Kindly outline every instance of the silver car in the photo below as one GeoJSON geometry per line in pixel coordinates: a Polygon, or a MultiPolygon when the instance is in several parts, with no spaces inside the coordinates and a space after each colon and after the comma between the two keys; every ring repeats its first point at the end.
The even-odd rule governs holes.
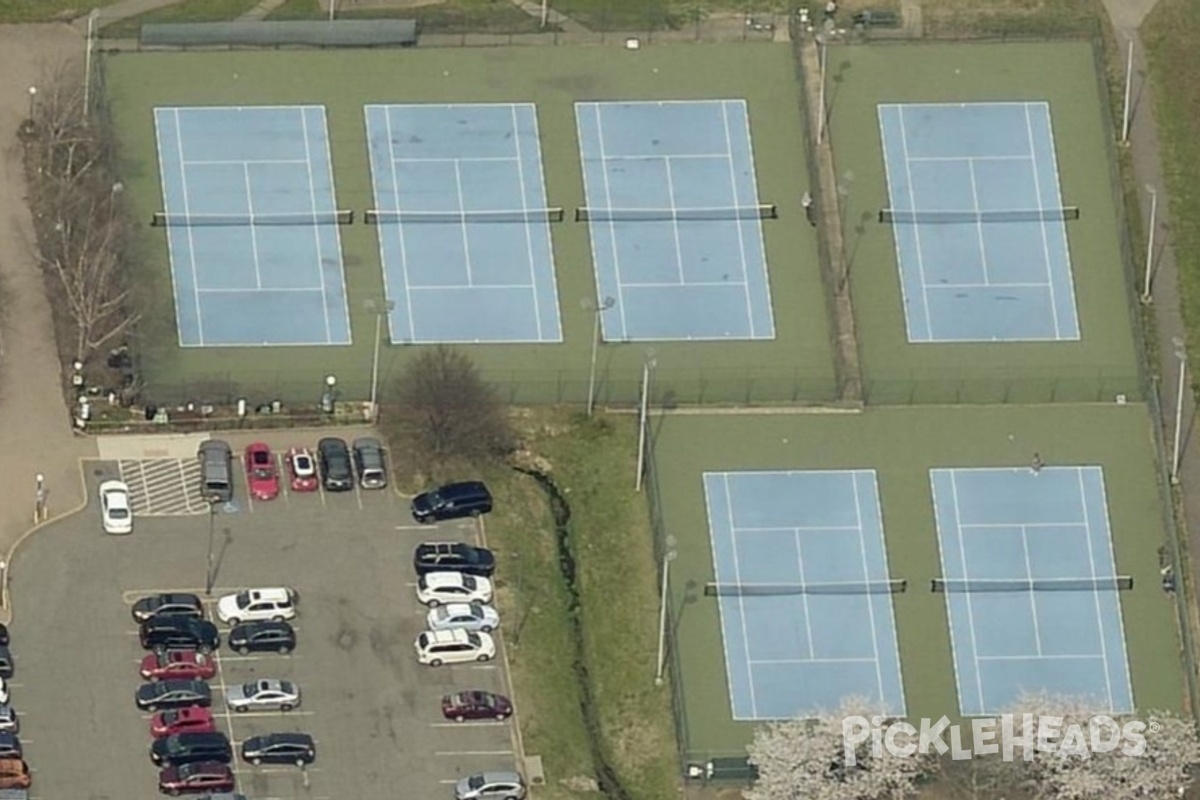
{"type": "Polygon", "coordinates": [[[456,800],[521,800],[525,797],[526,791],[524,780],[518,772],[497,771],[474,774],[460,779],[455,786],[456,800]]]}
{"type": "Polygon", "coordinates": [[[236,712],[275,710],[286,712],[298,707],[302,701],[299,686],[289,681],[270,679],[262,679],[227,687],[225,694],[226,707],[236,712]]]}

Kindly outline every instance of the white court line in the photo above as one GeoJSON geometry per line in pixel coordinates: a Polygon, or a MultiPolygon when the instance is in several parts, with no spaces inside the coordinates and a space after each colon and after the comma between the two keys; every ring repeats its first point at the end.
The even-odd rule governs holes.
{"type": "MultiPolygon", "coordinates": [[[[1100,601],[1100,592],[1093,592],[1096,611],[1096,621],[1100,642],[1100,646],[1109,705],[1109,710],[1115,709],[1114,702],[1112,680],[1108,664],[1107,649],[1104,626],[1104,616],[1100,601]]],[[[1086,538],[1089,561],[1093,579],[1098,577],[1096,568],[1094,547],[1092,541],[1092,530],[1089,519],[1086,538]]],[[[1078,480],[1081,504],[1086,520],[1088,519],[1087,500],[1087,492],[1083,477],[1082,469],[1077,469],[1078,480]]]]}
{"type": "Polygon", "coordinates": [[[1047,288],[1048,284],[1041,282],[997,283],[988,283],[941,283],[932,285],[926,288],[932,290],[989,289],[1041,288],[1047,288]]]}
{"type": "MultiPolygon", "coordinates": [[[[353,344],[353,333],[350,321],[349,301],[341,237],[341,229],[339,225],[334,225],[333,234],[337,257],[338,267],[338,276],[341,286],[343,312],[346,326],[346,345],[353,344]]],[[[333,169],[333,163],[331,145],[328,129],[326,110],[325,106],[314,106],[319,112],[321,123],[321,131],[324,144],[326,163],[326,178],[328,182],[331,202],[336,210],[337,206],[336,186],[333,169]]],[[[321,276],[322,292],[326,288],[324,272],[321,276]]],[[[386,294],[387,284],[385,280],[384,287],[386,294]]]]}
{"type": "Polygon", "coordinates": [[[411,287],[411,291],[452,291],[490,289],[511,290],[534,290],[536,286],[520,284],[475,284],[473,285],[449,285],[417,286],[411,287]]]}
{"type": "MultiPolygon", "coordinates": [[[[923,251],[921,243],[920,225],[913,225],[913,235],[916,246],[916,255],[922,293],[922,303],[924,304],[927,341],[934,341],[932,330],[932,314],[927,290],[928,284],[923,261],[923,251]]],[[[904,167],[907,177],[909,199],[911,208],[916,209],[915,196],[906,129],[904,121],[904,106],[897,106],[902,147],[904,154],[904,167]]]]}
{"type": "MultiPolygon", "coordinates": [[[[511,114],[518,175],[522,210],[527,213],[529,209],[524,176],[519,129],[519,123],[515,103],[511,108],[511,114]]],[[[532,239],[532,226],[528,223],[523,226],[523,232],[526,240],[528,269],[531,282],[535,287],[537,282],[532,239]]],[[[543,340],[540,304],[535,290],[533,300],[535,323],[539,341],[543,340]]]]}
{"type": "Polygon", "coordinates": [[[751,659],[746,663],[755,665],[762,664],[796,664],[819,663],[873,663],[878,661],[874,658],[860,657],[830,658],[819,657],[791,659],[786,658],[764,659],[751,659]]]}
{"type": "MultiPolygon", "coordinates": [[[[332,342],[328,303],[328,298],[324,290],[324,274],[323,270],[324,254],[323,239],[321,235],[321,225],[311,225],[317,257],[316,261],[317,277],[321,283],[322,305],[322,311],[325,324],[325,332],[327,341],[332,342]]],[[[306,110],[300,110],[302,132],[305,150],[305,163],[310,195],[310,210],[315,220],[318,213],[315,182],[312,166],[312,156],[306,110]]]]}
{"type": "MultiPolygon", "coordinates": [[[[1031,605],[1032,621],[1034,630],[1036,654],[1040,657],[1043,651],[1040,635],[1040,627],[1038,617],[1038,610],[1035,592],[1031,590],[1028,594],[1031,605]]],[[[1033,583],[1034,577],[1025,526],[1020,526],[1021,539],[1028,580],[1033,583]]]]}
{"type": "MultiPolygon", "coordinates": [[[[719,477],[727,479],[728,473],[704,473],[702,480],[704,485],[706,518],[708,523],[711,558],[715,573],[720,563],[717,542],[716,519],[712,504],[713,496],[716,492],[715,487],[710,494],[710,476],[714,478],[719,477]]],[[[730,651],[731,637],[726,635],[729,630],[725,616],[726,609],[724,598],[717,598],[717,605],[718,618],[722,635],[722,649],[726,667],[727,691],[730,695],[731,705],[733,700],[733,657],[730,651]]],[[[749,655],[747,650],[746,655],[746,662],[749,667],[749,655]]],[[[743,639],[746,633],[743,626],[743,639]]],[[[722,576],[714,575],[716,579],[722,576]]],[[[726,497],[728,502],[728,493],[726,497]]]]}
{"type": "Polygon", "coordinates": [[[268,287],[260,287],[256,288],[210,288],[197,290],[200,294],[228,294],[251,293],[265,292],[270,293],[309,293],[322,291],[322,287],[282,287],[278,288],[268,287]]]}
{"type": "MultiPolygon", "coordinates": [[[[1070,243],[1064,229],[1062,242],[1066,269],[1066,283],[1065,290],[1070,300],[1070,304],[1075,324],[1075,333],[1069,340],[1076,340],[1080,338],[1078,315],[1076,306],[1073,277],[1073,269],[1070,254],[1070,243]]],[[[1050,144],[1049,153],[1058,195],[1061,197],[1062,183],[1058,166],[1056,149],[1054,143],[1053,127],[1048,102],[1028,102],[1025,104],[1027,113],[1030,107],[1036,105],[1040,107],[1045,115],[1047,131],[1050,144]]]]}
{"type": "MultiPolygon", "coordinates": [[[[980,707],[984,706],[983,687],[983,681],[978,654],[977,635],[975,628],[971,593],[967,591],[964,595],[967,611],[967,617],[969,626],[971,645],[971,656],[975,664],[975,675],[978,700],[980,707]]],[[[955,534],[958,540],[963,570],[965,575],[968,567],[968,563],[965,549],[965,541],[961,528],[961,522],[962,517],[957,490],[956,471],[952,469],[948,471],[950,477],[955,519],[955,534]]]]}
{"type": "Polygon", "coordinates": [[[735,532],[740,533],[772,532],[785,531],[825,532],[823,531],[837,532],[856,531],[860,529],[853,526],[805,526],[787,525],[789,526],[771,527],[761,527],[753,526],[737,528],[735,532]]]}
{"type": "MultiPolygon", "coordinates": [[[[624,288],[621,276],[615,224],[608,223],[612,253],[612,264],[616,286],[615,290],[616,294],[618,316],[621,323],[621,333],[620,340],[626,340],[628,336],[623,292],[624,288]]],[[[592,106],[595,112],[596,136],[600,159],[600,167],[606,207],[612,208],[611,188],[607,170],[607,159],[604,138],[602,119],[601,104],[593,102],[592,106]]],[[[601,323],[603,327],[603,312],[597,308],[594,313],[601,315],[601,323]]],[[[601,300],[601,293],[598,292],[597,303],[601,300]]],[[[599,276],[596,277],[599,290],[599,276]]]]}
{"type": "MultiPolygon", "coordinates": [[[[519,156],[468,156],[464,157],[392,157],[393,163],[448,163],[471,162],[505,162],[520,161],[519,156]]],[[[514,108],[517,104],[507,104],[514,108]]]]}
{"type": "MultiPolygon", "coordinates": [[[[684,270],[681,240],[677,215],[673,215],[671,222],[677,261],[677,270],[679,277],[678,285],[683,286],[687,285],[687,280],[684,270]]],[[[673,178],[669,161],[663,161],[668,192],[668,200],[672,211],[676,208],[673,178]]]]}
{"type": "MultiPolygon", "coordinates": [[[[735,220],[733,224],[737,233],[739,256],[741,263],[742,284],[746,303],[747,319],[750,337],[755,339],[755,318],[748,277],[749,267],[746,257],[746,245],[744,231],[745,220],[735,220]]],[[[734,207],[741,205],[733,156],[733,146],[726,101],[721,101],[719,106],[725,138],[730,185],[734,207]]],[[[752,160],[750,166],[753,175],[754,165],[752,160]]],[[[758,197],[753,197],[753,202],[757,204],[758,197]]],[[[755,221],[758,225],[761,232],[761,222],[755,221]]],[[[750,135],[747,122],[747,138],[750,135]]]]}
{"type": "Polygon", "coordinates": [[[1067,660],[1102,660],[1104,656],[1096,654],[1081,655],[1063,654],[1040,654],[1036,655],[1003,655],[979,656],[978,660],[983,661],[1044,661],[1067,660]]]}
{"type": "MultiPolygon", "coordinates": [[[[887,699],[882,680],[882,666],[878,644],[878,629],[875,617],[875,605],[874,598],[867,596],[867,603],[874,662],[876,667],[877,684],[879,701],[882,709],[887,711],[887,699]]],[[[857,473],[851,473],[851,477],[858,530],[858,534],[864,581],[868,583],[872,580],[866,552],[867,547],[863,527],[863,516],[857,478],[857,473]]],[[[885,571],[884,579],[890,578],[885,571]]]]}
{"type": "Polygon", "coordinates": [[[945,162],[976,161],[1026,161],[1031,160],[1032,156],[1028,155],[962,155],[958,156],[916,156],[909,159],[912,162],[945,162]]]}
{"type": "MultiPolygon", "coordinates": [[[[404,225],[395,225],[398,246],[400,250],[401,268],[401,276],[404,284],[403,289],[408,319],[408,342],[416,341],[414,313],[411,288],[407,266],[407,256],[403,231],[404,225]]],[[[375,106],[381,108],[384,116],[388,146],[389,165],[388,170],[391,176],[395,206],[398,210],[400,206],[400,193],[392,135],[392,124],[389,106],[375,106]]],[[[382,234],[380,234],[381,250],[381,259],[385,267],[385,279],[387,262],[384,252],[382,234]]],[[[377,191],[376,204],[382,209],[377,191]]],[[[378,169],[373,167],[373,173],[378,174],[378,169]]]]}
{"type": "MultiPolygon", "coordinates": [[[[1054,295],[1052,268],[1049,249],[1049,240],[1047,228],[1048,222],[1043,219],[1039,225],[1042,240],[1045,268],[1050,287],[1051,310],[1056,340],[1062,337],[1054,295]]],[[[1036,159],[1036,145],[1033,134],[1031,117],[1028,103],[1024,108],[1030,153],[1037,206],[1040,211],[1044,208],[1041,193],[1041,188],[1036,159]]]]}
{"type": "MultiPolygon", "coordinates": [[[[1097,466],[1085,469],[1096,474],[1104,513],[1103,520],[1104,531],[1108,549],[1108,559],[1116,573],[1116,563],[1113,539],[1111,532],[1111,521],[1108,514],[1107,495],[1103,469],[1097,466]]],[[[1119,595],[1115,600],[1117,608],[1117,633],[1120,640],[1120,647],[1125,673],[1125,685],[1124,690],[1128,695],[1132,707],[1136,707],[1133,703],[1133,688],[1129,679],[1130,672],[1128,661],[1128,652],[1123,621],[1123,611],[1119,595]]],[[[1089,524],[1089,534],[1091,529],[1089,524]]]]}
{"type": "MultiPolygon", "coordinates": [[[[608,157],[612,161],[667,160],[724,160],[729,158],[729,152],[724,153],[682,154],[664,154],[660,153],[634,154],[624,154],[608,157]]],[[[735,103],[739,101],[713,101],[722,103],[729,102],[735,103]]]]}
{"type": "MultiPolygon", "coordinates": [[[[948,474],[947,470],[930,469],[928,473],[931,495],[935,516],[934,520],[939,554],[940,573],[943,577],[949,574],[947,567],[947,550],[948,544],[944,540],[943,521],[938,500],[938,494],[936,477],[940,474],[948,474]]],[[[948,622],[952,651],[952,667],[955,677],[956,691],[960,699],[964,697],[963,676],[959,668],[961,650],[958,642],[954,620],[953,607],[948,593],[944,601],[948,622]]]]}
{"type": "MultiPolygon", "coordinates": [[[[800,598],[803,611],[803,619],[808,645],[808,660],[816,659],[814,639],[811,622],[811,614],[807,594],[801,594],[800,598]]],[[[800,536],[800,531],[796,530],[793,535],[797,550],[798,584],[806,585],[806,580],[800,536]]],[[[730,498],[730,521],[732,525],[732,498],[730,498]]],[[[726,484],[728,488],[728,478],[726,484]]]]}
{"type": "Polygon", "coordinates": [[[684,283],[672,282],[641,282],[625,284],[624,289],[640,289],[677,288],[681,286],[707,288],[733,288],[746,285],[746,281],[688,281],[684,283]]]}
{"type": "MultiPolygon", "coordinates": [[[[883,562],[883,575],[889,579],[891,575],[884,525],[884,519],[878,481],[878,473],[873,469],[860,471],[870,476],[871,484],[875,502],[875,518],[878,525],[878,539],[877,544],[880,548],[883,562]]],[[[900,693],[900,707],[897,711],[900,718],[907,715],[907,700],[904,689],[903,666],[899,648],[899,641],[895,604],[888,598],[888,609],[891,626],[891,634],[893,647],[894,665],[900,693]]]]}
{"type": "MultiPolygon", "coordinates": [[[[465,220],[460,223],[464,252],[464,264],[466,271],[468,287],[473,287],[473,273],[471,259],[471,250],[469,241],[467,224],[465,220]]],[[[460,161],[456,159],[454,165],[455,182],[459,211],[465,215],[466,211],[461,176],[460,161]]]]}
{"type": "MultiPolygon", "coordinates": [[[[747,666],[747,681],[751,704],[751,712],[754,717],[758,715],[756,694],[753,675],[750,666],[752,661],[749,644],[749,631],[744,602],[745,598],[739,596],[736,600],[741,620],[744,655],[747,666]]],[[[733,501],[728,474],[723,479],[727,518],[730,532],[736,530],[735,522],[733,514],[733,501]]],[[[741,583],[741,571],[736,546],[732,548],[736,583],[741,583]]],[[[812,655],[811,640],[810,635],[810,656],[812,655]]],[[[807,623],[807,607],[805,610],[807,623]]]]}
{"type": "Polygon", "coordinates": [[[983,231],[982,209],[980,205],[973,159],[967,159],[968,171],[972,195],[973,209],[978,216],[976,223],[978,243],[980,251],[981,265],[985,286],[991,286],[987,260],[986,247],[983,231]]]}
{"type": "MultiPolygon", "coordinates": [[[[177,145],[180,161],[180,176],[184,210],[185,216],[190,216],[190,204],[187,186],[186,167],[182,166],[185,160],[182,142],[182,127],[178,108],[174,110],[177,145]]],[[[199,279],[196,258],[194,238],[191,226],[187,226],[188,247],[192,274],[192,285],[194,290],[199,290],[199,279]]],[[[196,310],[196,319],[198,343],[202,347],[204,343],[202,314],[199,291],[193,291],[196,310]]]]}
{"type": "MultiPolygon", "coordinates": [[[[560,312],[558,305],[558,293],[556,261],[554,250],[554,239],[551,232],[549,222],[544,222],[543,228],[550,259],[549,269],[550,291],[554,313],[555,335],[553,339],[540,339],[544,342],[563,342],[563,336],[560,312]]],[[[527,104],[533,125],[535,147],[538,158],[535,165],[538,176],[538,185],[542,202],[548,204],[549,200],[542,160],[542,153],[540,147],[540,129],[537,114],[537,106],[533,104],[527,104]]]]}
{"type": "Polygon", "coordinates": [[[1076,522],[1021,523],[1017,522],[1007,523],[960,523],[960,529],[982,528],[985,529],[1010,529],[1018,527],[1041,529],[1042,528],[1078,528],[1087,526],[1087,520],[1076,522]]]}
{"type": "Polygon", "coordinates": [[[194,165],[207,166],[205,165],[236,166],[294,164],[298,164],[309,163],[300,159],[291,159],[282,158],[278,159],[222,159],[188,160],[183,162],[189,166],[194,165]]]}

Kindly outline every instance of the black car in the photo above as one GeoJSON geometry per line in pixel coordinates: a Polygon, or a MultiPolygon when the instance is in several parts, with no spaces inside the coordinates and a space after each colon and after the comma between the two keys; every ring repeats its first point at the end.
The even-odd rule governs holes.
{"type": "Polygon", "coordinates": [[[0,758],[22,758],[22,746],[17,734],[11,731],[0,731],[0,758]]]}
{"type": "Polygon", "coordinates": [[[414,565],[417,575],[421,576],[433,572],[457,572],[489,578],[495,570],[495,559],[491,550],[457,542],[427,542],[418,545],[414,553],[414,565]]]}
{"type": "Polygon", "coordinates": [[[241,752],[243,760],[256,765],[267,763],[276,764],[295,764],[300,767],[314,762],[316,754],[315,743],[310,735],[302,733],[269,733],[248,738],[242,744],[241,752]]]}
{"type": "Polygon", "coordinates": [[[164,593],[148,596],[140,599],[133,605],[132,614],[134,621],[140,623],[160,615],[169,615],[201,618],[205,615],[203,605],[198,595],[183,593],[164,593]]]}
{"type": "Polygon", "coordinates": [[[233,628],[228,636],[227,643],[229,648],[241,654],[269,651],[287,654],[294,650],[296,643],[295,631],[289,623],[281,621],[257,621],[242,624],[233,628]]]}
{"type": "Polygon", "coordinates": [[[231,742],[225,734],[217,732],[209,733],[182,733],[155,740],[150,749],[150,757],[156,766],[172,766],[205,761],[230,763],[233,757],[231,742]]]}
{"type": "Polygon", "coordinates": [[[12,655],[7,645],[0,645],[0,678],[7,679],[12,678],[15,672],[15,663],[12,655]]]}
{"type": "Polygon", "coordinates": [[[434,490],[417,495],[411,502],[411,512],[414,519],[423,524],[471,516],[478,516],[492,511],[493,503],[492,496],[484,483],[477,481],[467,481],[448,484],[434,490]]]}
{"type": "Polygon", "coordinates": [[[202,681],[194,680],[170,679],[143,684],[137,691],[135,698],[138,708],[150,711],[179,708],[190,706],[210,707],[212,702],[212,695],[208,684],[202,681]]]}
{"type": "Polygon", "coordinates": [[[142,623],[140,630],[140,640],[143,648],[149,650],[164,651],[168,649],[187,649],[208,652],[217,648],[220,641],[216,626],[210,621],[184,616],[166,615],[157,616],[142,623]]]}
{"type": "Polygon", "coordinates": [[[348,491],[354,489],[354,477],[349,449],[345,441],[339,438],[330,437],[321,439],[318,443],[318,460],[324,488],[328,491],[348,491]]]}
{"type": "Polygon", "coordinates": [[[7,626],[0,622],[0,645],[6,646],[10,644],[10,635],[7,626]]]}

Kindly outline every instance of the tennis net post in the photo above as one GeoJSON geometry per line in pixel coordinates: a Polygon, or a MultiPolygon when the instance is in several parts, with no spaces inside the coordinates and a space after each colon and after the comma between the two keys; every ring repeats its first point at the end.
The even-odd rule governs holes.
{"type": "Polygon", "coordinates": [[[879,210],[878,221],[882,224],[971,224],[1001,222],[1036,222],[1076,220],[1080,218],[1080,209],[1075,206],[1067,206],[1058,208],[993,210],[925,210],[883,209],[879,210]]]}
{"type": "Polygon", "coordinates": [[[532,209],[490,210],[436,211],[415,211],[372,209],[364,211],[363,218],[364,223],[373,225],[393,223],[427,223],[462,224],[470,222],[485,223],[519,223],[532,224],[542,222],[562,222],[565,218],[564,209],[555,207],[532,209]]]}
{"type": "Polygon", "coordinates": [[[955,579],[935,578],[931,580],[931,591],[935,593],[1001,592],[1063,591],[1076,591],[1091,592],[1132,590],[1134,585],[1132,576],[1112,576],[1106,577],[1033,579],[955,579]]]}
{"type": "Polygon", "coordinates": [[[575,222],[632,222],[727,221],[761,219],[778,219],[778,212],[776,204],[762,204],[753,206],[735,207],[687,208],[597,208],[581,207],[575,209],[575,222]]]}
{"type": "Polygon", "coordinates": [[[706,583],[704,592],[705,596],[761,596],[889,594],[907,592],[907,580],[901,579],[892,580],[839,582],[787,583],[706,583]]]}
{"type": "Polygon", "coordinates": [[[347,225],[353,223],[355,213],[351,210],[335,210],[337,211],[310,213],[304,212],[289,213],[235,214],[217,213],[213,214],[199,213],[194,214],[155,212],[152,216],[150,224],[153,227],[195,227],[218,226],[238,227],[247,226],[284,226],[347,225]]]}

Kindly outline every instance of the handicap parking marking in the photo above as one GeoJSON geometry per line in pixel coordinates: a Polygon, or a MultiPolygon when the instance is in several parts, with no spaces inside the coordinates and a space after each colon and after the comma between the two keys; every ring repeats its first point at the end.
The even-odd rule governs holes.
{"type": "Polygon", "coordinates": [[[135,516],[183,516],[207,513],[208,507],[196,490],[200,480],[200,465],[196,459],[130,459],[117,461],[121,479],[129,488],[130,500],[135,516]]]}

